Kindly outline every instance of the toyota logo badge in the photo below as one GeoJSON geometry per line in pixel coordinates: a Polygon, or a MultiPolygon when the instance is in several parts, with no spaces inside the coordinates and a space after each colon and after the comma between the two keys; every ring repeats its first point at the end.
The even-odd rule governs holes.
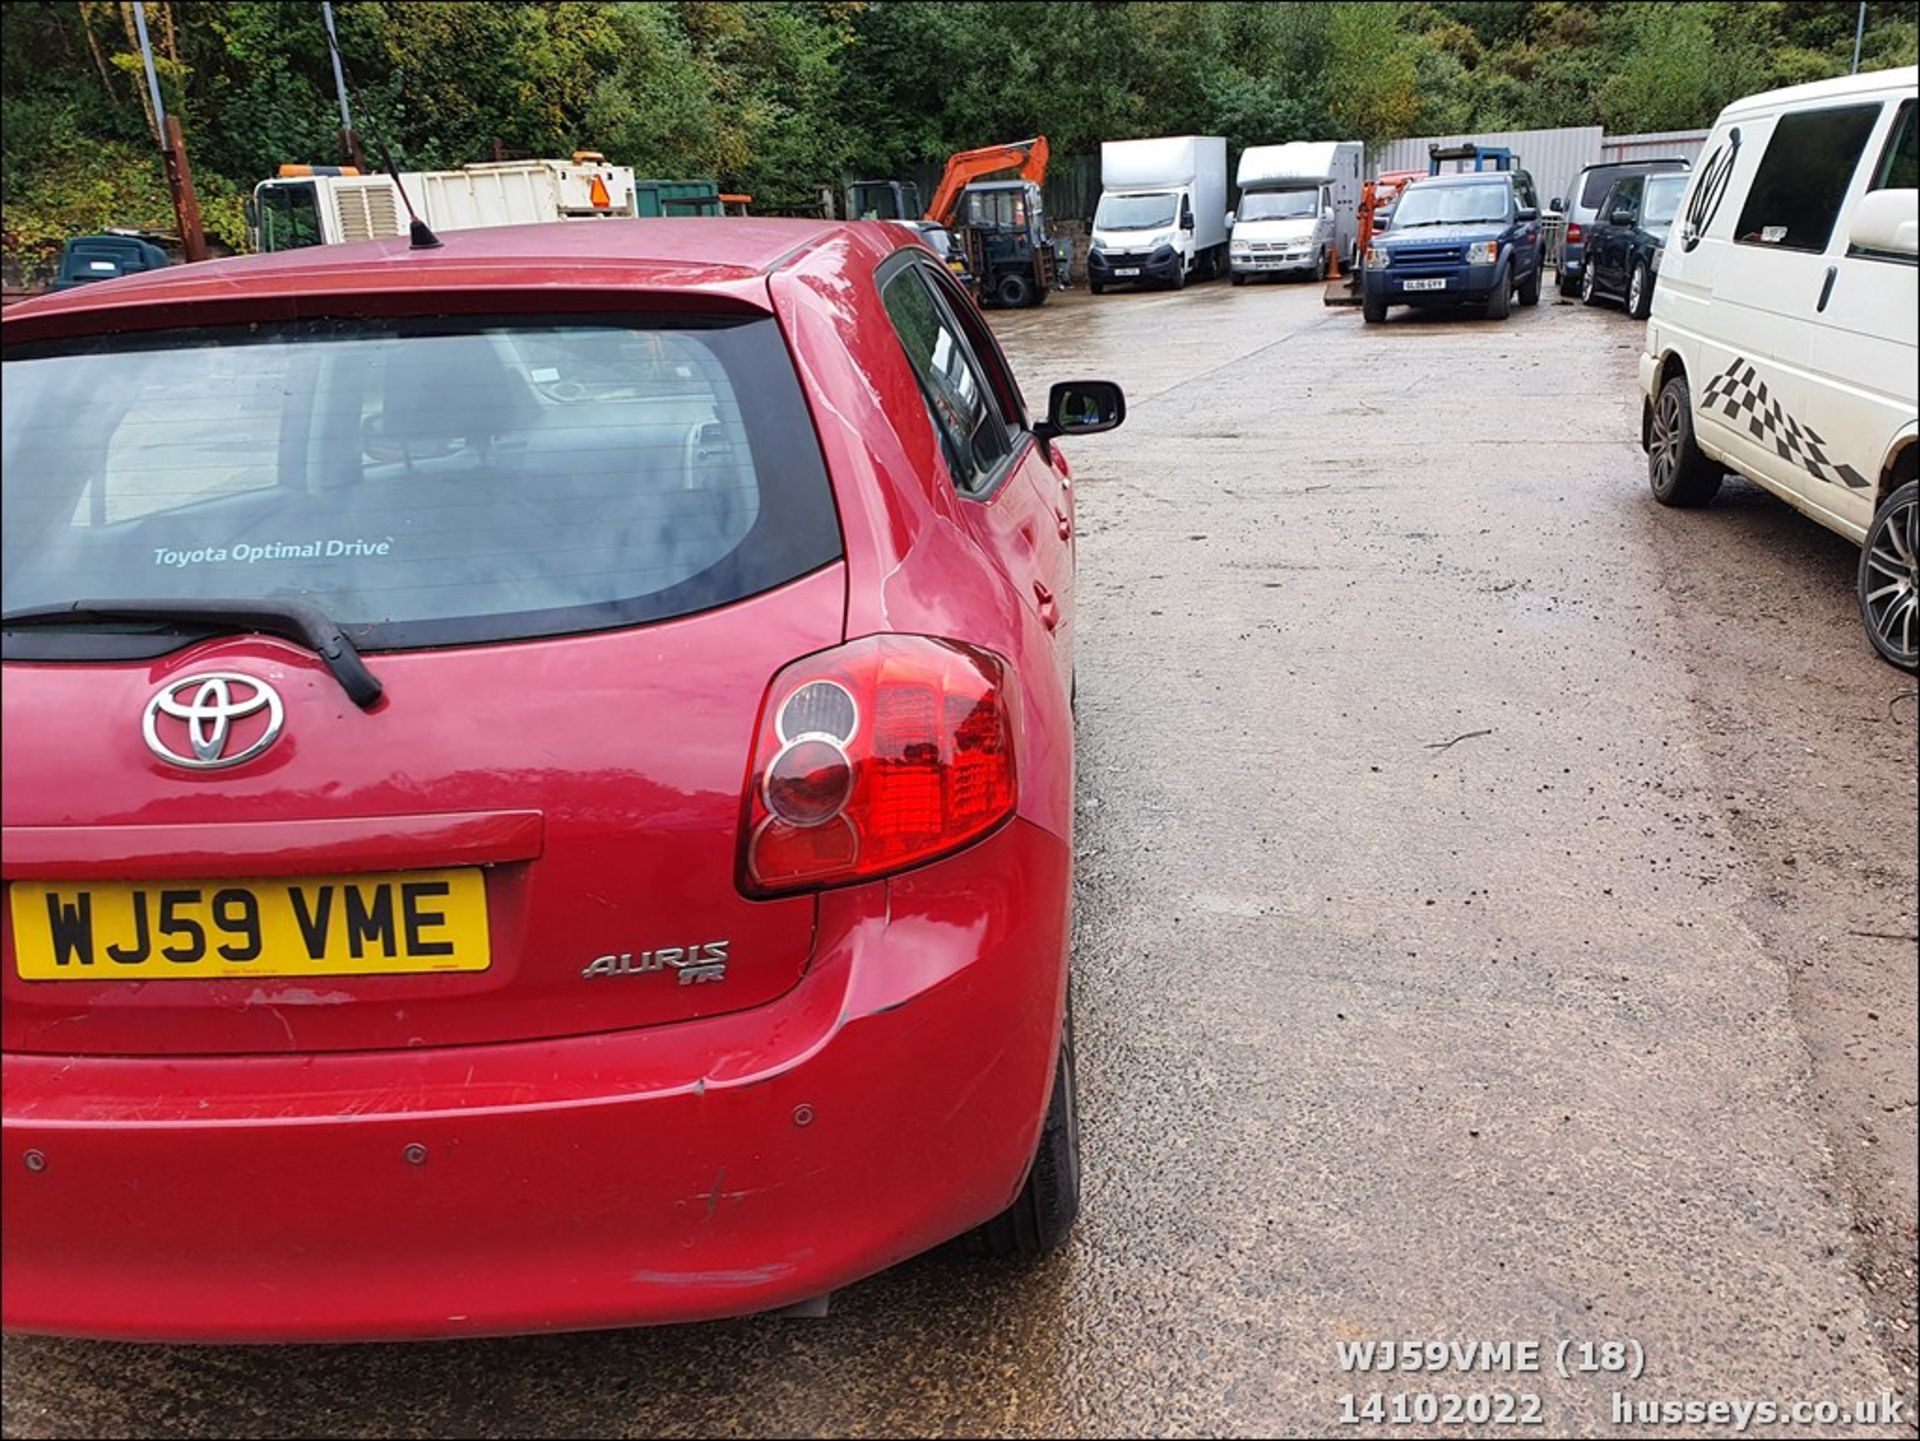
{"type": "Polygon", "coordinates": [[[280,736],[285,712],[277,691],[260,679],[235,673],[209,673],[190,676],[166,684],[147,704],[143,720],[143,735],[151,753],[171,765],[190,770],[215,770],[242,764],[264,752],[280,736]],[[266,716],[262,727],[234,725],[264,711],[266,716]]]}

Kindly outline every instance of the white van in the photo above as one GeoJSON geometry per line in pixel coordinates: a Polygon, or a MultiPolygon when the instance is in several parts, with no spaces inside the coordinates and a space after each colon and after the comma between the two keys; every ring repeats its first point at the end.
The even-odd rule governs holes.
{"type": "Polygon", "coordinates": [[[1639,372],[1643,401],[1642,435],[1655,499],[1672,506],[1702,506],[1717,492],[1725,469],[1734,469],[1864,548],[1856,582],[1868,637],[1888,661],[1913,669],[1920,636],[1920,544],[1916,474],[1920,213],[1920,153],[1916,139],[1916,67],[1907,67],[1783,89],[1738,101],[1722,112],[1702,152],[1664,249],[1639,372]]]}
{"type": "Polygon", "coordinates": [[[1293,142],[1250,147],[1241,154],[1236,181],[1241,193],[1238,209],[1229,215],[1231,279],[1236,286],[1251,277],[1276,272],[1311,273],[1324,279],[1332,256],[1349,269],[1355,264],[1357,212],[1365,160],[1364,146],[1358,142],[1293,142]]]}

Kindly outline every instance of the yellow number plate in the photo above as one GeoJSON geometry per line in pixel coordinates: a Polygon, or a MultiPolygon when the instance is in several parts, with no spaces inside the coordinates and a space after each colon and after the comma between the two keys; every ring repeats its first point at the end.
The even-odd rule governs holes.
{"type": "Polygon", "coordinates": [[[17,972],[25,980],[137,980],[354,975],[486,970],[490,960],[484,881],[481,871],[469,868],[353,876],[278,878],[207,882],[13,883],[10,890],[17,972]]]}

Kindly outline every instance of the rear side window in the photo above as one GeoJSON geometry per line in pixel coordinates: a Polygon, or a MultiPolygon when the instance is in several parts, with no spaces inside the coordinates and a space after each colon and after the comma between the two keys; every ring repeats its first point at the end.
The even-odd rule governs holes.
{"type": "Polygon", "coordinates": [[[943,438],[957,487],[975,495],[989,488],[1012,447],[1007,425],[1001,418],[985,380],[958,327],[938,300],[917,267],[909,264],[884,284],[884,304],[920,381],[931,415],[943,438]]]}
{"type": "Polygon", "coordinates": [[[796,374],[773,319],[656,327],[570,318],[548,321],[338,320],[128,336],[9,351],[4,368],[4,607],[9,610],[84,600],[295,598],[315,604],[372,648],[500,640],[662,620],[726,604],[794,579],[841,554],[836,509],[796,374]]]}
{"type": "Polygon", "coordinates": [[[1881,107],[1874,104],[1782,114],[1756,171],[1734,235],[1739,243],[1816,253],[1826,250],[1841,206],[1881,107]]]}
{"type": "Polygon", "coordinates": [[[1624,172],[1619,167],[1602,167],[1585,171],[1578,203],[1581,208],[1591,211],[1599,211],[1609,189],[1624,172]]]}
{"type": "Polygon", "coordinates": [[[1598,211],[1607,192],[1613,183],[1625,176],[1666,170],[1684,172],[1687,166],[1677,162],[1650,164],[1642,161],[1639,165],[1613,165],[1596,167],[1583,172],[1577,205],[1587,211],[1598,211]]]}

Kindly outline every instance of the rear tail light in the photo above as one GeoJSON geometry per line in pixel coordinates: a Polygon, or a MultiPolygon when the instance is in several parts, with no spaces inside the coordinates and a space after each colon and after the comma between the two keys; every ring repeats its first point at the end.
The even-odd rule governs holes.
{"type": "Polygon", "coordinates": [[[1566,228],[1565,243],[1581,243],[1583,239],[1583,233],[1581,225],[1570,221],[1566,228]]]}
{"type": "Polygon", "coordinates": [[[796,662],[775,677],[763,702],[744,804],[741,867],[742,890],[762,895],[853,883],[899,871],[956,850],[991,830],[1011,813],[1016,799],[1013,702],[1003,660],[988,652],[944,640],[892,635],[868,637],[796,662]]]}

